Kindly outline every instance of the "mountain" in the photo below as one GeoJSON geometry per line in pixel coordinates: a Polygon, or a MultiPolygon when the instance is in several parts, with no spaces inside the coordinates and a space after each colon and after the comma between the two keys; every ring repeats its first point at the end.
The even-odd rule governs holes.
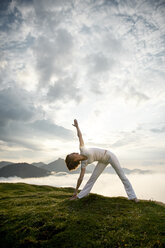
{"type": "Polygon", "coordinates": [[[0,243],[2,248],[21,248],[25,247],[38,248],[52,248],[56,247],[61,248],[86,248],[104,248],[127,247],[131,248],[136,247],[154,248],[159,247],[165,247],[165,239],[164,235],[165,229],[165,204],[152,201],[141,200],[137,203],[130,201],[124,197],[106,197],[96,194],[92,194],[79,200],[71,201],[69,199],[73,194],[74,188],[62,188],[46,186],[42,186],[19,183],[0,183],[0,215],[1,219],[0,226],[0,243]]]}
{"type": "Polygon", "coordinates": [[[36,166],[26,163],[14,163],[16,164],[11,164],[7,165],[4,167],[0,169],[0,177],[11,177],[15,176],[23,178],[36,177],[42,177],[50,175],[50,172],[46,171],[46,170],[41,168],[37,168],[36,166]]]}
{"type": "MultiPolygon", "coordinates": [[[[58,159],[48,164],[46,164],[42,162],[35,162],[31,164],[27,164],[33,166],[38,167],[38,169],[43,169],[50,172],[63,172],[71,174],[75,174],[80,173],[81,168],[79,165],[79,168],[77,170],[73,171],[69,171],[67,167],[66,168],[65,160],[61,158],[58,159]]],[[[130,174],[134,173],[139,174],[146,174],[153,173],[153,172],[149,170],[134,169],[130,170],[132,169],[123,168],[125,174],[130,174]]],[[[108,165],[103,172],[103,173],[107,173],[114,174],[116,173],[112,166],[108,165]]],[[[90,173],[94,170],[95,166],[94,164],[90,164],[87,166],[86,173],[90,173]]],[[[0,168],[3,168],[7,166],[5,165],[13,164],[14,166],[14,163],[5,161],[1,161],[0,164],[0,168]]],[[[29,169],[30,171],[30,166],[29,169]]]]}
{"type": "Polygon", "coordinates": [[[61,172],[68,172],[68,170],[65,163],[64,159],[59,158],[59,159],[56,160],[42,167],[45,169],[50,171],[61,172]]]}
{"type": "Polygon", "coordinates": [[[150,170],[134,169],[130,170],[131,169],[124,168],[123,169],[126,175],[127,174],[149,174],[154,172],[150,170]]]}
{"type": "MultiPolygon", "coordinates": [[[[131,169],[133,170],[126,168],[122,168],[125,174],[146,174],[153,173],[153,171],[149,170],[135,169],[131,169]]],[[[116,173],[112,166],[110,165],[109,165],[104,169],[103,173],[105,173],[116,174],[116,173]]],[[[95,166],[94,164],[89,164],[87,167],[88,171],[91,172],[94,170],[95,166]]]]}
{"type": "Polygon", "coordinates": [[[42,162],[34,162],[31,164],[37,167],[42,168],[46,165],[46,164],[42,162]]]}
{"type": "Polygon", "coordinates": [[[81,172],[80,171],[80,166],[77,170],[73,171],[69,171],[65,163],[65,160],[61,158],[58,159],[50,163],[49,164],[42,167],[43,168],[49,171],[61,172],[65,172],[73,174],[81,172]]]}
{"type": "Polygon", "coordinates": [[[0,168],[1,168],[9,164],[12,164],[12,162],[6,161],[1,161],[0,164],[0,168]]]}
{"type": "MultiPolygon", "coordinates": [[[[134,169],[130,170],[132,169],[124,168],[122,168],[125,174],[148,174],[153,172],[149,170],[134,169]]],[[[104,173],[116,174],[116,173],[112,166],[107,166],[109,167],[105,168],[104,173]]]]}

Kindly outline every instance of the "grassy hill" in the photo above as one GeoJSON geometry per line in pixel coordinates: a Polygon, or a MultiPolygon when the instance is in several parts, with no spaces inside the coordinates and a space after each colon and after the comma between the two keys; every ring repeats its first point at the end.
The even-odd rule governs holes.
{"type": "Polygon", "coordinates": [[[95,248],[99,247],[103,248],[124,247],[165,247],[165,207],[158,204],[152,201],[141,201],[137,203],[132,202],[122,197],[111,198],[93,194],[91,194],[87,197],[80,200],[72,201],[68,200],[73,192],[73,188],[57,188],[46,186],[39,186],[20,183],[16,184],[10,184],[0,183],[0,243],[2,248],[13,247],[35,247],[40,248],[44,247],[73,248],[95,248]]]}

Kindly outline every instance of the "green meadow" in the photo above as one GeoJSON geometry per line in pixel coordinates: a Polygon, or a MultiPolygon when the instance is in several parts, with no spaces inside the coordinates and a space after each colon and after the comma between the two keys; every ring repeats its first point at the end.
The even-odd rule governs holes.
{"type": "Polygon", "coordinates": [[[66,248],[95,248],[99,247],[103,248],[124,247],[161,247],[165,247],[165,206],[153,201],[141,201],[137,203],[130,201],[123,197],[105,197],[95,194],[91,194],[87,197],[80,200],[70,201],[69,198],[73,195],[74,188],[58,188],[46,186],[39,186],[20,183],[15,184],[7,183],[0,183],[0,244],[2,248],[28,247],[47,248],[51,247],[66,248]]]}

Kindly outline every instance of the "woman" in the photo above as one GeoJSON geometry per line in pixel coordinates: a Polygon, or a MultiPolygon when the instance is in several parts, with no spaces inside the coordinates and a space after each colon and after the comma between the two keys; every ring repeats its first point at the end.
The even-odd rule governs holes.
{"type": "Polygon", "coordinates": [[[108,164],[110,163],[115,170],[124,185],[127,194],[129,199],[138,202],[138,200],[132,187],[129,181],[125,175],[116,156],[111,152],[107,150],[98,148],[87,148],[84,146],[84,142],[82,136],[77,120],[74,120],[74,124],[71,124],[76,127],[77,131],[77,135],[79,139],[80,147],[80,154],[78,153],[72,153],[66,156],[66,160],[65,161],[67,166],[70,171],[73,170],[77,169],[77,168],[81,161],[81,170],[80,175],[78,179],[76,188],[74,194],[71,198],[71,200],[75,200],[77,198],[82,198],[88,195],[90,192],[95,182],[99,176],[103,171],[108,164]],[[79,194],[77,194],[85,173],[86,167],[86,166],[94,161],[98,161],[98,162],[90,178],[84,187],[79,194]]]}

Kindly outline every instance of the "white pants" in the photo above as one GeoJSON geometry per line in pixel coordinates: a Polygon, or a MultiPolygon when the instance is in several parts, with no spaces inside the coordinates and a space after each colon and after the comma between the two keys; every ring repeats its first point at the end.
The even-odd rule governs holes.
{"type": "MultiPolygon", "coordinates": [[[[110,154],[109,162],[115,170],[117,174],[121,180],[124,186],[129,199],[133,199],[136,198],[136,195],[133,189],[131,184],[125,175],[116,156],[112,153],[108,151],[110,154]]],[[[106,162],[106,164],[99,162],[98,162],[91,176],[86,184],[79,194],[78,193],[78,198],[82,198],[88,195],[90,192],[95,182],[99,176],[103,171],[108,164],[106,162]]]]}

